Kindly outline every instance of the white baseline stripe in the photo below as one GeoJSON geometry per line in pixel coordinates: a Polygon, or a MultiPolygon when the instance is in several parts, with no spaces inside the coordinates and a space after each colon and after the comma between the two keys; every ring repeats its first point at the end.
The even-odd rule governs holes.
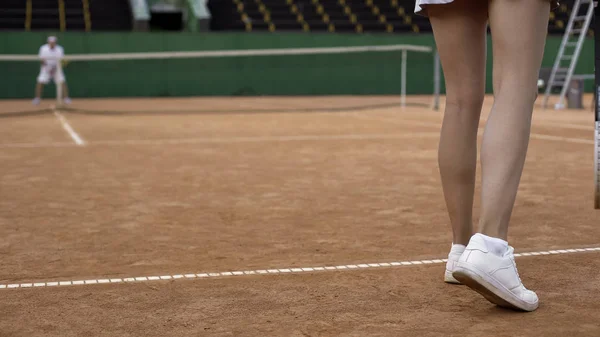
{"type": "Polygon", "coordinates": [[[58,111],[54,111],[54,114],[60,122],[64,129],[78,146],[85,146],[86,142],[79,136],[71,126],[63,115],[58,111]]]}
{"type": "MultiPolygon", "coordinates": [[[[347,115],[358,119],[390,123],[398,125],[411,126],[419,126],[437,128],[441,128],[441,123],[407,120],[399,120],[384,118],[369,116],[362,114],[353,113],[347,115]]],[[[594,139],[573,138],[549,135],[535,133],[531,133],[530,136],[531,139],[542,140],[565,142],[583,144],[594,144],[594,139]]],[[[479,130],[483,130],[485,127],[479,127],[479,130]]]]}
{"type": "Polygon", "coordinates": [[[329,135],[309,135],[287,136],[266,136],[244,137],[210,138],[157,139],[139,140],[106,140],[94,141],[92,145],[155,145],[178,144],[216,143],[244,143],[267,142],[284,142],[307,141],[347,140],[363,140],[394,139],[419,138],[439,137],[439,133],[435,132],[418,132],[414,133],[392,134],[351,134],[329,135]]]}
{"type": "Polygon", "coordinates": [[[530,137],[531,139],[542,140],[546,140],[564,142],[572,143],[585,144],[594,144],[594,140],[589,140],[577,138],[571,138],[556,136],[532,133],[530,137]]]}
{"type": "MultiPolygon", "coordinates": [[[[354,140],[373,140],[396,139],[419,138],[432,138],[439,137],[439,132],[416,132],[401,134],[363,134],[317,135],[281,136],[251,137],[205,138],[157,139],[119,140],[100,140],[91,142],[87,142],[77,135],[68,124],[63,124],[66,130],[70,129],[73,133],[72,138],[78,146],[88,145],[91,146],[121,146],[144,145],[169,145],[192,144],[216,144],[274,142],[317,141],[354,140]]],[[[55,142],[49,143],[14,143],[0,144],[0,149],[21,148],[41,148],[72,147],[73,143],[55,142]]],[[[558,141],[582,144],[594,144],[593,140],[580,139],[538,134],[532,133],[530,138],[539,140],[558,141]]],[[[407,125],[431,127],[439,127],[439,125],[433,123],[417,122],[411,121],[401,122],[370,118],[363,118],[359,117],[357,118],[407,125]]]]}
{"type": "Polygon", "coordinates": [[[50,142],[48,143],[12,143],[0,144],[0,149],[23,148],[56,148],[69,147],[73,147],[78,146],[72,142],[50,142]]]}
{"type": "MultiPolygon", "coordinates": [[[[224,138],[192,138],[170,139],[149,139],[127,140],[100,140],[90,143],[83,140],[72,128],[61,113],[56,112],[57,117],[63,126],[78,146],[88,145],[107,146],[152,145],[204,144],[215,143],[242,143],[275,142],[312,141],[343,140],[366,140],[389,139],[424,138],[434,138],[439,136],[439,132],[416,132],[401,134],[352,134],[330,135],[309,135],[287,136],[232,137],[224,138]]],[[[19,148],[39,148],[70,147],[73,143],[57,142],[49,143],[14,143],[0,144],[0,149],[19,148]]],[[[418,126],[439,128],[440,124],[415,121],[401,121],[361,116],[352,115],[352,117],[365,120],[378,121],[402,125],[418,126]]],[[[532,139],[575,143],[580,144],[594,144],[594,141],[585,139],[564,137],[532,133],[531,136],[532,139]]]]}
{"type": "Polygon", "coordinates": [[[587,125],[568,123],[550,122],[540,121],[542,122],[536,121],[534,121],[533,124],[534,127],[549,127],[562,128],[569,129],[582,130],[589,131],[594,129],[593,125],[587,125]]]}
{"type": "MultiPolygon", "coordinates": [[[[414,133],[394,134],[351,134],[329,135],[309,135],[287,136],[268,136],[246,137],[233,137],[203,138],[159,139],[118,140],[101,140],[90,142],[85,142],[86,145],[93,146],[120,146],[143,145],[172,145],[187,144],[248,143],[271,142],[317,141],[354,140],[404,139],[411,138],[432,138],[439,137],[439,132],[418,132],[414,133]]],[[[5,148],[36,148],[59,147],[69,147],[74,146],[73,143],[56,142],[52,143],[24,143],[0,144],[0,149],[5,148]]]]}
{"type": "MultiPolygon", "coordinates": [[[[7,284],[0,284],[0,289],[31,288],[61,286],[59,287],[120,283],[126,282],[133,283],[151,282],[168,280],[183,279],[197,280],[207,278],[239,277],[251,275],[256,275],[260,276],[278,274],[295,274],[319,272],[331,272],[351,270],[401,267],[419,265],[429,265],[446,263],[447,259],[439,259],[423,260],[369,263],[345,265],[335,265],[308,267],[289,267],[285,268],[236,271],[192,273],[158,276],[145,276],[118,278],[109,279],[105,278],[93,279],[82,281],[73,281],[69,280],[59,281],[49,281],[7,284]]],[[[600,247],[592,247],[588,248],[568,249],[519,253],[513,255],[516,257],[545,256],[577,253],[596,252],[600,252],[600,247]]]]}

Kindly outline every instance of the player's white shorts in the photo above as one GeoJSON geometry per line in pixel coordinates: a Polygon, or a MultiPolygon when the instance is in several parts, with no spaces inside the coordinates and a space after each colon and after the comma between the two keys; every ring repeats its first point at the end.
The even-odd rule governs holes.
{"type": "Polygon", "coordinates": [[[40,72],[37,78],[37,82],[39,83],[48,84],[51,78],[52,79],[53,79],[55,83],[62,83],[65,81],[65,77],[63,72],[61,68],[60,67],[56,67],[56,68],[46,66],[42,66],[40,70],[40,72]]]}

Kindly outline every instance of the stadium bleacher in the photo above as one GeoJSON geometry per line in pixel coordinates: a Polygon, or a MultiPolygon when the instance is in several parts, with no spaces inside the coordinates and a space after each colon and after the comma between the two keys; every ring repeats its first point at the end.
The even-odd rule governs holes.
{"type": "MultiPolygon", "coordinates": [[[[92,30],[113,31],[117,31],[132,30],[133,24],[131,9],[128,1],[124,0],[89,0],[90,4],[89,4],[91,20],[92,30]]],[[[74,0],[80,2],[83,0],[74,0]]]]}
{"type": "MultiPolygon", "coordinates": [[[[212,17],[211,24],[212,30],[237,31],[277,31],[294,30],[303,31],[370,32],[408,33],[430,32],[431,28],[428,19],[414,14],[414,0],[209,0],[212,17]]],[[[549,34],[562,34],[569,18],[569,10],[573,5],[574,0],[562,1],[561,7],[552,12],[549,27],[549,34]]]]}
{"type": "Polygon", "coordinates": [[[27,7],[23,0],[4,0],[0,2],[0,29],[9,30],[23,30],[26,26],[27,7]]]}
{"type": "Polygon", "coordinates": [[[1,0],[0,4],[0,30],[38,30],[71,31],[91,31],[93,21],[93,30],[131,30],[132,26],[131,10],[127,1],[121,0],[1,0]]]}
{"type": "MultiPolygon", "coordinates": [[[[413,14],[414,0],[208,0],[207,5],[211,14],[211,30],[218,31],[294,31],[317,32],[366,32],[409,33],[430,32],[431,28],[428,19],[413,14]]],[[[76,31],[131,30],[133,25],[129,1],[118,0],[3,0],[0,3],[0,30],[49,30],[76,31]]],[[[562,34],[568,21],[569,12],[574,0],[565,0],[550,16],[549,34],[562,34]]]]}

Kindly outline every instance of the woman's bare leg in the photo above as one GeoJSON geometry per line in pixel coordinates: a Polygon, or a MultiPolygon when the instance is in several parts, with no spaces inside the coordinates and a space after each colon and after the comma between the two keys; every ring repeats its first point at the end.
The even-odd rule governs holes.
{"type": "Polygon", "coordinates": [[[466,245],[473,233],[472,212],[476,174],[477,148],[477,134],[481,110],[485,92],[486,40],[487,18],[488,9],[486,1],[471,1],[459,0],[447,5],[429,6],[428,11],[443,68],[446,85],[446,105],[440,140],[438,160],[445,199],[453,232],[453,240],[455,244],[466,245]]]}
{"type": "Polygon", "coordinates": [[[537,93],[537,81],[544,51],[550,8],[549,0],[490,0],[489,5],[489,20],[492,34],[494,69],[494,87],[495,101],[484,132],[481,154],[482,174],[482,209],[479,223],[481,233],[496,238],[507,240],[508,227],[525,161],[529,141],[532,112],[537,93]]]}
{"type": "Polygon", "coordinates": [[[474,235],[457,263],[452,275],[457,280],[478,292],[491,302],[504,307],[532,312],[538,308],[539,300],[536,293],[524,287],[516,267],[513,250],[506,241],[508,226],[525,160],[529,139],[532,111],[537,92],[536,82],[544,50],[550,6],[548,0],[489,0],[489,17],[493,43],[494,57],[494,84],[495,102],[484,132],[481,158],[483,182],[482,187],[482,212],[480,220],[481,233],[474,235]]]}

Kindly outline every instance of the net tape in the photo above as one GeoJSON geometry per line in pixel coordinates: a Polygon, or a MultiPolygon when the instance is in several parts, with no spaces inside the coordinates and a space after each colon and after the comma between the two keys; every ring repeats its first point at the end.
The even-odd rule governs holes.
{"type": "MultiPolygon", "coordinates": [[[[433,48],[428,46],[406,45],[388,45],[386,46],[368,46],[346,47],[314,48],[294,48],[272,49],[227,50],[209,51],[195,51],[161,52],[125,53],[97,54],[76,54],[65,56],[63,59],[70,61],[90,61],[113,60],[168,59],[217,57],[269,56],[280,55],[282,56],[291,55],[312,55],[323,54],[375,52],[406,51],[426,53],[433,53],[433,48]]],[[[15,55],[0,55],[0,61],[39,61],[40,58],[36,55],[15,55]]]]}

